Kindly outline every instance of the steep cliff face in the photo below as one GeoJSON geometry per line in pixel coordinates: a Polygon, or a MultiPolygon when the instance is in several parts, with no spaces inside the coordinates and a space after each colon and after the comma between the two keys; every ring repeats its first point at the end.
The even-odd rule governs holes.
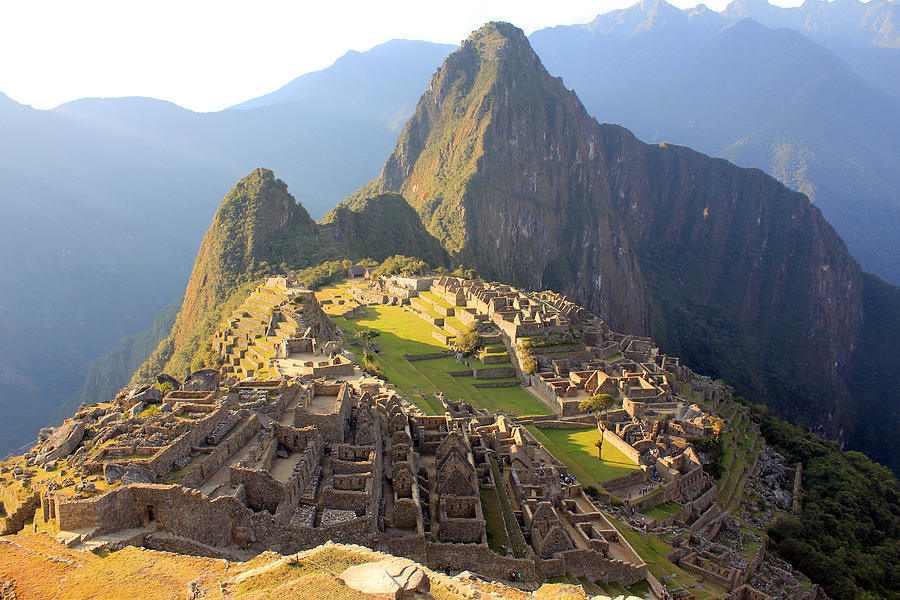
{"type": "MultiPolygon", "coordinates": [[[[804,195],[791,191],[759,170],[740,168],[681,147],[645,145],[620,128],[605,125],[607,153],[624,167],[609,169],[614,182],[613,211],[622,218],[662,317],[654,323],[653,332],[669,349],[686,352],[698,369],[723,375],[755,397],[768,399],[809,424],[822,424],[835,403],[844,405],[850,398],[844,381],[859,335],[863,317],[862,272],[838,236],[804,195]]],[[[842,421],[840,409],[829,418],[842,421]]]]}
{"type": "Polygon", "coordinates": [[[475,266],[481,275],[536,289],[551,287],[588,300],[587,304],[607,317],[617,327],[637,332],[648,331],[648,300],[637,262],[616,216],[602,209],[610,189],[589,164],[601,160],[598,143],[589,134],[596,124],[584,111],[576,97],[545,71],[519,29],[505,23],[490,23],[473,35],[435,74],[374,187],[402,193],[419,214],[428,229],[457,260],[475,266]]]}
{"type": "Polygon", "coordinates": [[[843,415],[851,397],[844,381],[863,321],[862,273],[844,245],[809,201],[758,170],[740,168],[681,147],[645,145],[622,127],[599,124],[587,114],[575,94],[547,73],[518,28],[493,22],[473,34],[437,71],[378,179],[367,189],[401,193],[455,260],[473,265],[484,275],[535,289],[550,287],[563,292],[606,317],[617,328],[657,336],[668,351],[680,353],[699,370],[729,379],[744,393],[767,400],[808,425],[828,425],[835,436],[847,422],[843,415]]]}

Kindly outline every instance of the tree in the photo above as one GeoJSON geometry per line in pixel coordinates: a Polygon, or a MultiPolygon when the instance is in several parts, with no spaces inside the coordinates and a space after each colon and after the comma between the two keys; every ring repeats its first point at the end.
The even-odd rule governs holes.
{"type": "Polygon", "coordinates": [[[371,347],[373,339],[379,335],[381,335],[379,331],[371,329],[365,329],[357,332],[357,337],[364,349],[368,352],[371,347]]]}
{"type": "Polygon", "coordinates": [[[611,395],[603,393],[601,394],[595,394],[579,403],[579,409],[584,412],[594,411],[601,412],[608,409],[615,404],[615,402],[611,395]]]}
{"type": "Polygon", "coordinates": [[[395,255],[385,259],[381,264],[374,272],[375,277],[388,276],[399,273],[405,276],[413,276],[423,274],[430,270],[428,264],[421,260],[411,257],[407,257],[403,255],[395,255]]]}
{"type": "Polygon", "coordinates": [[[601,437],[596,441],[594,445],[598,448],[598,460],[602,461],[602,452],[603,438],[601,434],[601,437]]]}
{"type": "Polygon", "coordinates": [[[464,355],[470,355],[480,348],[482,344],[482,338],[475,327],[468,327],[456,340],[456,346],[464,355]]]}

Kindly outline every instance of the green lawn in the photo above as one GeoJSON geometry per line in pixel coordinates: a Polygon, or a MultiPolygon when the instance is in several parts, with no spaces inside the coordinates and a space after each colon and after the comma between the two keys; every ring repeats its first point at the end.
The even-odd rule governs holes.
{"type": "MultiPolygon", "coordinates": [[[[664,576],[671,576],[674,572],[678,576],[669,587],[670,589],[686,585],[694,585],[699,582],[699,576],[684,570],[670,562],[665,556],[674,549],[653,534],[646,534],[646,541],[641,535],[616,519],[609,516],[609,520],[619,532],[646,563],[650,572],[659,580],[664,576]]],[[[691,590],[698,600],[710,600],[724,595],[727,591],[724,587],[709,581],[702,581],[704,590],[691,590]]]]}
{"type": "MultiPolygon", "coordinates": [[[[442,408],[432,393],[440,390],[453,400],[461,398],[476,406],[519,415],[538,415],[551,414],[552,410],[519,386],[496,388],[475,388],[472,384],[491,380],[476,380],[474,376],[452,377],[447,372],[468,370],[466,366],[457,364],[451,357],[416,361],[407,361],[402,354],[426,354],[444,351],[448,348],[431,336],[435,328],[414,314],[397,306],[366,306],[361,317],[350,320],[335,316],[334,321],[344,330],[351,332],[369,328],[377,330],[381,333],[375,340],[379,347],[378,361],[391,383],[429,414],[441,414],[442,408]]],[[[486,366],[475,360],[472,365],[482,368],[486,366]]],[[[357,347],[350,347],[356,354],[361,350],[357,347]]]]}
{"type": "Polygon", "coordinates": [[[565,464],[582,485],[602,488],[602,482],[624,476],[639,467],[611,444],[604,442],[602,450],[602,461],[598,460],[597,449],[594,444],[600,437],[600,431],[595,427],[580,429],[542,429],[532,425],[527,425],[528,430],[555,456],[565,464]]]}
{"type": "Polygon", "coordinates": [[[494,551],[501,555],[505,555],[511,547],[501,511],[499,500],[495,488],[481,488],[480,493],[482,509],[485,522],[486,534],[489,547],[494,551]]]}
{"type": "Polygon", "coordinates": [[[683,505],[675,502],[669,501],[651,508],[640,511],[645,515],[655,519],[662,519],[670,516],[682,510],[683,505]]]}

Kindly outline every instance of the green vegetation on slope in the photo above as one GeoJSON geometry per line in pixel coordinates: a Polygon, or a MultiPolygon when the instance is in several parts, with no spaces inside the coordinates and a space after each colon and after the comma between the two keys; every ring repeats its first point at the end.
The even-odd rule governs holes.
{"type": "Polygon", "coordinates": [[[900,598],[900,488],[900,484],[890,470],[874,462],[858,452],[842,452],[836,443],[827,441],[774,417],[767,407],[752,405],[753,415],[767,441],[791,462],[802,462],[804,495],[800,517],[786,516],[770,527],[769,533],[776,551],[793,565],[821,585],[831,598],[867,600],[900,598]]]}
{"type": "Polygon", "coordinates": [[[237,306],[263,276],[292,268],[301,268],[340,256],[341,252],[332,241],[320,233],[315,223],[288,192],[286,184],[276,179],[269,169],[257,169],[239,181],[223,200],[203,241],[195,263],[180,312],[169,336],[161,342],[150,357],[133,376],[133,381],[146,381],[162,370],[180,378],[198,368],[220,366],[209,342],[220,320],[237,306]]]}
{"type": "Polygon", "coordinates": [[[379,261],[398,252],[417,257],[434,266],[447,264],[447,256],[440,244],[426,229],[416,212],[401,195],[393,193],[375,193],[370,186],[364,188],[340,204],[321,220],[325,231],[345,247],[350,255],[371,257],[379,261]]]}

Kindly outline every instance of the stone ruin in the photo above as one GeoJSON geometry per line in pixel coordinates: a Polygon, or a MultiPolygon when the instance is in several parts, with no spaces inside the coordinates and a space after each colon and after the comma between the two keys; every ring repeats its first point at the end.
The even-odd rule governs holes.
{"type": "MultiPolygon", "coordinates": [[[[444,415],[425,415],[378,380],[362,377],[331,326],[321,323],[322,313],[314,296],[307,294],[299,305],[289,299],[299,293],[288,280],[269,281],[254,292],[259,299],[277,289],[286,293],[266,328],[284,332],[273,352],[296,370],[271,378],[236,378],[243,357],[222,369],[194,372],[182,382],[160,374],[159,385],[126,386],[112,402],[86,406],[60,428],[42,433],[42,440],[15,476],[24,481],[38,468],[60,474],[22,500],[3,496],[0,523],[4,531],[15,531],[29,518],[52,524],[69,545],[84,548],[128,543],[208,556],[243,558],[268,549],[291,553],[332,540],[367,545],[444,569],[471,570],[499,578],[516,571],[530,578],[565,574],[630,585],[647,577],[647,567],[564,466],[516,420],[438,394],[444,415]],[[504,556],[488,549],[482,492],[495,489],[508,499],[515,522],[506,524],[521,550],[504,556]]],[[[641,467],[633,474],[608,483],[606,491],[623,496],[632,488],[662,490],[633,502],[638,511],[672,500],[685,505],[676,518],[692,522],[691,532],[712,537],[723,522],[713,486],[687,439],[709,434],[716,425],[707,412],[682,391],[715,405],[732,397],[730,387],[696,377],[676,359],[662,354],[648,338],[617,334],[591,313],[554,293],[528,294],[509,286],[444,276],[436,278],[390,278],[365,291],[413,301],[425,289],[454,306],[459,320],[476,327],[491,344],[503,342],[519,365],[526,351],[537,357],[538,371],[519,375],[558,413],[550,418],[580,424],[594,422],[578,405],[591,394],[609,394],[620,407],[602,414],[603,442],[613,444],[641,467]]],[[[251,350],[240,335],[263,335],[261,317],[251,304],[237,312],[215,341],[224,356],[251,350]]],[[[700,551],[674,558],[747,597],[746,573],[727,569],[700,551]]]]}

